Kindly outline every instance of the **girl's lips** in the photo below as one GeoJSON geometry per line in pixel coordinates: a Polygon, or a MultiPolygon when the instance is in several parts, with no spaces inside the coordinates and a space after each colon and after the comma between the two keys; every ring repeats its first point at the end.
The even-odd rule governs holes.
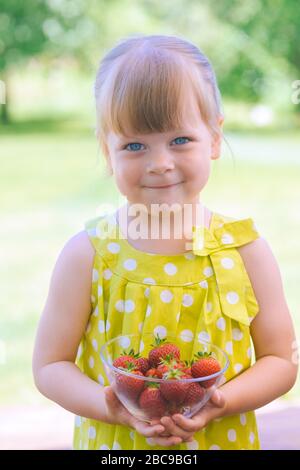
{"type": "Polygon", "coordinates": [[[182,183],[183,182],[178,182],[180,183],[169,184],[171,185],[159,186],[143,186],[150,189],[160,189],[167,188],[171,187],[176,186],[182,183]]]}

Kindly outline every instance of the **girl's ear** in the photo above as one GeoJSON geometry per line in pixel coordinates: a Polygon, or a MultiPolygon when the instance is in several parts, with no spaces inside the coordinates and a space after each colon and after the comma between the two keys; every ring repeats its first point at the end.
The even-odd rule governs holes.
{"type": "Polygon", "coordinates": [[[212,144],[212,148],[211,159],[214,160],[218,159],[220,156],[221,151],[222,135],[222,129],[224,121],[224,116],[220,115],[218,119],[218,125],[220,129],[220,132],[215,136],[212,144]]]}

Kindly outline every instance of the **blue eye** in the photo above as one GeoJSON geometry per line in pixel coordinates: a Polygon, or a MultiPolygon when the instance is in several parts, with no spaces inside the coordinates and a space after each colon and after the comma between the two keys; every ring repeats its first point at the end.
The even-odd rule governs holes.
{"type": "MultiPolygon", "coordinates": [[[[139,146],[143,144],[137,143],[130,143],[128,144],[124,147],[125,151],[127,148],[127,147],[132,146],[139,146]]],[[[136,148],[132,148],[129,150],[138,151],[140,150],[140,148],[138,148],[134,147],[136,148]]]]}
{"type": "MultiPolygon", "coordinates": [[[[142,149],[138,147],[142,145],[144,145],[137,142],[127,144],[124,148],[124,150],[127,150],[135,152],[135,151],[139,151],[142,149]]],[[[189,142],[191,139],[187,137],[177,137],[179,138],[175,138],[174,141],[182,139],[187,139],[189,142]]],[[[184,143],[185,142],[180,142],[180,144],[184,143]]]]}
{"type": "MultiPolygon", "coordinates": [[[[179,137],[175,139],[173,140],[175,141],[179,139],[186,139],[191,140],[187,137],[179,137]]],[[[181,141],[181,143],[182,143],[182,142],[181,141]]]]}

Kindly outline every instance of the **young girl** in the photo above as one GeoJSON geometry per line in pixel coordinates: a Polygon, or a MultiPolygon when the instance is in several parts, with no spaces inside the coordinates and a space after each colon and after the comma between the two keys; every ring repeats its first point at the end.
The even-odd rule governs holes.
{"type": "MultiPolygon", "coordinates": [[[[181,37],[157,35],[150,36],[136,35],[121,41],[102,60],[96,80],[97,134],[107,165],[127,203],[111,214],[90,219],[83,230],[68,240],[58,258],[51,280],[49,292],[37,333],[33,362],[34,380],[40,392],[76,415],[73,444],[75,449],[259,449],[260,445],[254,410],[285,394],[296,382],[297,366],[292,359],[295,336],[277,263],[266,240],[260,237],[251,218],[237,219],[211,211],[200,202],[200,194],[209,179],[211,161],[220,157],[223,118],[218,87],[214,72],[206,56],[194,45],[181,37]],[[119,335],[139,334],[142,340],[146,333],[154,333],[164,337],[174,333],[180,338],[182,351],[193,342],[195,352],[202,338],[217,345],[227,353],[230,363],[224,382],[201,411],[189,419],[178,413],[147,424],[133,417],[121,404],[110,387],[99,354],[100,347],[108,340],[119,335]],[[177,203],[177,214],[184,215],[184,232],[179,238],[175,233],[179,225],[172,221],[169,238],[151,238],[150,223],[162,228],[161,218],[151,210],[157,204],[168,208],[177,203]],[[137,206],[143,216],[141,226],[144,236],[136,238],[130,230],[137,206]],[[251,362],[252,355],[251,338],[253,343],[256,361],[251,362]]],[[[131,347],[129,338],[124,346],[131,347]]]]}

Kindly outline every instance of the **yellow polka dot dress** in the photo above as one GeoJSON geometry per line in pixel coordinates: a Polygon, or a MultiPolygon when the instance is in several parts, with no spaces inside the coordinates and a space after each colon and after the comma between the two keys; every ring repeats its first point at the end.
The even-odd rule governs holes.
{"type": "MultiPolygon", "coordinates": [[[[193,228],[193,250],[179,255],[165,255],[145,253],[134,248],[123,235],[113,213],[87,221],[85,227],[95,250],[91,298],[91,315],[78,350],[76,363],[84,373],[101,385],[109,385],[99,354],[100,347],[107,341],[119,335],[139,334],[142,340],[144,334],[151,333],[163,335],[174,334],[182,338],[181,351],[187,346],[187,341],[195,344],[202,339],[217,345],[227,353],[230,364],[224,376],[227,382],[251,366],[252,350],[249,325],[258,312],[258,305],[245,267],[237,248],[260,237],[251,218],[233,219],[213,212],[209,228],[197,226],[193,228]]],[[[193,442],[179,444],[171,449],[182,449],[217,450],[260,449],[255,411],[213,420],[205,428],[195,433],[193,442]]],[[[117,449],[121,450],[148,449],[166,449],[154,444],[151,438],[146,438],[131,428],[121,425],[113,425],[75,415],[73,449],[117,449]]]]}

